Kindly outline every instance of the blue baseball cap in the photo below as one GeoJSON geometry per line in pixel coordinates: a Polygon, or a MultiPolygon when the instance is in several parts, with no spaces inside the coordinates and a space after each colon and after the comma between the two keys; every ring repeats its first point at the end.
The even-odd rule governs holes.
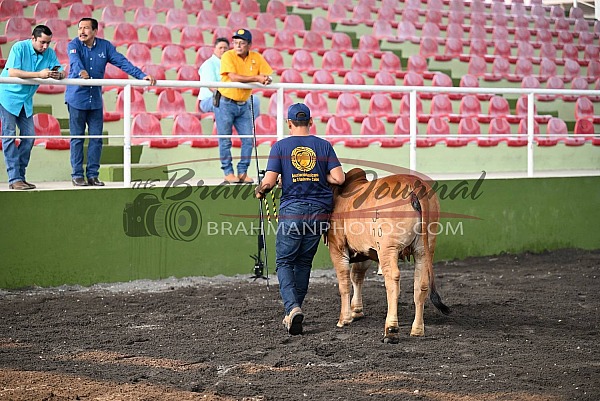
{"type": "Polygon", "coordinates": [[[304,104],[300,103],[296,103],[291,105],[288,109],[288,120],[301,121],[309,121],[311,117],[310,113],[310,109],[304,104]]]}
{"type": "Polygon", "coordinates": [[[238,38],[246,41],[249,43],[253,42],[252,41],[252,36],[251,32],[245,29],[239,29],[234,32],[232,39],[238,38]]]}

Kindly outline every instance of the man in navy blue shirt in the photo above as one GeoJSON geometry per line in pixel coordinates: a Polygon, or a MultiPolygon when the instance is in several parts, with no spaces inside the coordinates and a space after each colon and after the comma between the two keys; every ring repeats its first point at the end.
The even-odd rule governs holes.
{"type": "MultiPolygon", "coordinates": [[[[69,78],[95,79],[103,79],[107,63],[111,63],[135,78],[150,81],[151,85],[155,84],[156,80],[133,65],[120,53],[116,49],[114,45],[105,39],[97,38],[98,21],[92,18],[82,18],[78,25],[78,37],[73,39],[68,45],[68,51],[70,67],[69,78]]],[[[84,136],[86,123],[91,136],[102,136],[103,126],[103,103],[101,86],[67,86],[65,98],[70,116],[70,135],[75,136],[84,136]]],[[[89,138],[85,176],[88,180],[84,180],[83,157],[83,150],[84,138],[72,138],[70,143],[73,186],[104,186],[103,182],[98,179],[102,146],[102,138],[89,138]]]]}
{"type": "Polygon", "coordinates": [[[256,197],[260,199],[275,186],[277,179],[281,175],[282,192],[276,240],[276,270],[279,283],[280,294],[284,304],[285,312],[283,323],[290,335],[302,334],[303,313],[301,307],[308,289],[309,280],[313,259],[318,247],[321,235],[326,231],[329,217],[333,209],[333,193],[329,184],[342,185],[345,180],[345,174],[330,142],[309,134],[309,129],[313,122],[308,107],[300,103],[289,106],[287,123],[291,135],[275,143],[271,149],[264,179],[256,189],[256,197]]]}

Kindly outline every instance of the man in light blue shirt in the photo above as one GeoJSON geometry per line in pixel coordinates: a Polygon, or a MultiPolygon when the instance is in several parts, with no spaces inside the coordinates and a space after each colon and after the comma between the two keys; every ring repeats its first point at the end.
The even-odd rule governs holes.
{"type": "MultiPolygon", "coordinates": [[[[26,181],[25,175],[34,141],[35,132],[33,120],[33,96],[40,85],[10,84],[0,84],[0,117],[2,125],[2,146],[8,175],[9,189],[22,190],[34,189],[36,186],[26,181]],[[17,148],[14,138],[4,138],[4,136],[15,136],[17,125],[20,131],[21,141],[17,148]]],[[[27,78],[44,78],[63,79],[65,75],[53,49],[49,48],[52,36],[51,30],[46,25],[39,25],[34,28],[31,39],[16,42],[11,49],[4,69],[0,75],[2,77],[27,78]]]]}
{"type": "MultiPolygon", "coordinates": [[[[221,67],[221,56],[231,47],[228,38],[220,37],[215,40],[213,55],[208,59],[204,61],[198,71],[200,78],[200,82],[221,82],[221,77],[220,69],[221,67]]],[[[213,97],[216,88],[201,87],[198,97],[198,110],[204,113],[214,112],[213,97]]],[[[254,117],[256,118],[260,113],[260,108],[259,97],[253,96],[253,103],[254,117]]]]}
{"type": "MultiPolygon", "coordinates": [[[[105,39],[97,38],[98,21],[92,18],[82,18],[78,25],[78,37],[73,39],[68,45],[68,51],[70,67],[69,78],[97,79],[104,79],[106,64],[111,63],[135,78],[150,81],[151,85],[155,84],[156,80],[133,65],[120,53],[116,49],[114,45],[105,39]]],[[[70,117],[70,135],[75,136],[84,136],[86,123],[91,136],[101,136],[103,129],[103,110],[102,87],[98,86],[67,86],[65,97],[70,117]]],[[[74,186],[104,186],[103,182],[98,179],[102,146],[102,138],[89,138],[86,170],[87,182],[84,178],[83,159],[83,150],[84,138],[72,138],[70,142],[71,153],[72,181],[74,186]]]]}

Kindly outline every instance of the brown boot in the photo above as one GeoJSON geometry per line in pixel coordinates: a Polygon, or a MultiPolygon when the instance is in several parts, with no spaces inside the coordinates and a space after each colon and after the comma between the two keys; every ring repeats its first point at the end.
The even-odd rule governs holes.
{"type": "Polygon", "coordinates": [[[27,190],[32,189],[30,186],[23,181],[17,181],[10,184],[9,183],[9,187],[10,189],[19,190],[27,190]]]}
{"type": "Polygon", "coordinates": [[[229,184],[239,183],[239,179],[234,174],[230,174],[224,177],[224,182],[231,183],[229,184]]]}
{"type": "Polygon", "coordinates": [[[302,311],[300,307],[294,307],[287,317],[287,322],[284,318],[284,324],[287,323],[286,327],[290,335],[297,335],[302,334],[303,330],[302,324],[304,317],[302,311]]]}

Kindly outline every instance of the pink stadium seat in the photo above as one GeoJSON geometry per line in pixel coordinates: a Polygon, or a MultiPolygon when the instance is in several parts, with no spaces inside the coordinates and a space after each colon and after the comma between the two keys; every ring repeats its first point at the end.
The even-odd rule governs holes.
{"type": "Polygon", "coordinates": [[[359,40],[358,49],[360,51],[364,51],[374,56],[374,57],[379,58],[382,56],[382,52],[380,48],[380,44],[378,39],[372,35],[362,35],[359,40]]]}
{"type": "Polygon", "coordinates": [[[475,56],[479,56],[485,58],[488,56],[487,42],[483,39],[472,39],[470,42],[469,57],[475,56]]]}
{"type": "MultiPolygon", "coordinates": [[[[343,81],[344,85],[364,85],[366,84],[364,76],[358,71],[350,70],[344,77],[343,81]]],[[[352,93],[358,95],[362,98],[369,98],[372,96],[372,92],[367,92],[353,91],[347,93],[352,93]]]]}
{"type": "Polygon", "coordinates": [[[11,18],[18,17],[24,17],[23,8],[25,7],[21,1],[13,0],[2,0],[0,3],[0,21],[5,21],[11,18]]]}
{"type": "Polygon", "coordinates": [[[33,27],[30,20],[24,17],[11,17],[6,21],[5,28],[5,36],[7,41],[10,42],[19,40],[23,40],[31,37],[33,27]]]}
{"type": "MultiPolygon", "coordinates": [[[[299,71],[293,69],[287,69],[282,72],[280,79],[280,83],[303,83],[303,78],[299,71]]],[[[295,93],[299,97],[304,97],[308,92],[304,90],[287,90],[291,93],[295,93]]]]}
{"type": "Polygon", "coordinates": [[[310,31],[318,34],[326,38],[331,38],[333,34],[331,23],[325,17],[321,16],[317,16],[312,19],[310,31]]]}
{"type": "Polygon", "coordinates": [[[564,72],[564,80],[566,81],[570,81],[574,78],[578,76],[580,76],[581,68],[578,62],[574,60],[568,59],[566,61],[565,59],[564,72]]]}
{"type": "MultiPolygon", "coordinates": [[[[515,112],[516,116],[522,119],[526,119],[528,112],[528,99],[527,95],[521,95],[518,99],[515,108],[515,112]]],[[[549,120],[550,116],[543,116],[537,115],[537,106],[534,101],[534,117],[537,122],[541,122],[545,123],[549,120]]],[[[509,121],[511,121],[510,119],[509,117],[509,121]]]]}
{"type": "Polygon", "coordinates": [[[135,10],[133,22],[138,28],[148,28],[157,23],[158,19],[157,18],[157,12],[155,9],[147,7],[140,7],[135,10]]]}
{"type": "Polygon", "coordinates": [[[481,103],[479,99],[474,95],[466,95],[460,100],[459,112],[460,116],[464,118],[466,117],[473,118],[482,118],[480,121],[485,121],[482,117],[481,110],[481,103]]]}
{"type": "MultiPolygon", "coordinates": [[[[158,80],[166,80],[165,68],[161,65],[153,64],[146,64],[141,67],[142,71],[158,80]]],[[[146,89],[150,92],[155,92],[157,95],[167,89],[163,87],[149,87],[146,89]]]]}
{"type": "Polygon", "coordinates": [[[484,58],[480,56],[471,56],[471,57],[468,63],[467,72],[472,75],[479,77],[484,76],[487,72],[487,64],[484,58]]]}
{"type": "Polygon", "coordinates": [[[534,76],[528,76],[524,77],[521,83],[521,88],[540,88],[541,86],[539,80],[534,76]]]}
{"type": "MultiPolygon", "coordinates": [[[[594,45],[586,45],[584,49],[584,59],[589,60],[600,60],[600,46],[594,45]]],[[[580,62],[581,64],[581,59],[580,62]]]]}
{"type": "Polygon", "coordinates": [[[514,35],[514,40],[518,42],[525,42],[529,44],[529,43],[531,39],[531,34],[528,27],[520,27],[520,28],[516,28],[514,35]]]}
{"type": "Polygon", "coordinates": [[[446,28],[446,39],[452,38],[459,39],[462,41],[464,38],[464,30],[460,23],[449,23],[446,28]]]}
{"type": "Polygon", "coordinates": [[[461,11],[457,11],[451,10],[448,15],[448,24],[453,23],[461,25],[463,25],[465,20],[465,12],[461,11]]]}
{"type": "Polygon", "coordinates": [[[166,13],[168,10],[173,9],[175,8],[174,1],[175,0],[153,0],[152,3],[152,8],[156,10],[158,12],[166,13]]]}
{"type": "Polygon", "coordinates": [[[541,59],[539,70],[539,77],[542,82],[556,76],[557,74],[557,66],[553,60],[545,57],[541,59]]]}
{"type": "Polygon", "coordinates": [[[395,33],[390,22],[385,20],[376,20],[373,24],[372,32],[372,36],[379,40],[383,40],[394,41],[395,39],[395,33]]]}
{"type": "MultiPolygon", "coordinates": [[[[186,135],[190,135],[193,137],[184,138],[175,138],[180,144],[191,144],[196,139],[194,137],[203,136],[202,131],[202,126],[199,119],[195,115],[186,112],[182,112],[175,117],[172,128],[172,136],[186,135]]],[[[215,138],[211,138],[214,142],[214,147],[218,146],[218,140],[215,138]]]]}
{"type": "Polygon", "coordinates": [[[198,49],[198,50],[196,54],[195,63],[194,63],[198,69],[199,68],[203,62],[210,58],[213,54],[214,50],[213,46],[203,46],[198,49]]]}
{"type": "MultiPolygon", "coordinates": [[[[518,136],[514,137],[509,137],[506,142],[508,146],[517,147],[526,146],[528,143],[528,130],[527,119],[525,118],[520,120],[518,128],[518,136]]],[[[540,134],[540,128],[538,122],[534,120],[534,138],[540,134]]]]}
{"type": "MultiPolygon", "coordinates": [[[[561,78],[555,75],[549,77],[546,83],[546,88],[549,89],[564,89],[564,83],[561,78]]],[[[538,100],[541,101],[554,101],[557,97],[557,95],[553,95],[550,94],[546,95],[538,95],[538,100]]]]}
{"type": "MultiPolygon", "coordinates": [[[[269,99],[268,110],[268,114],[272,116],[276,116],[277,114],[277,108],[276,110],[277,105],[276,103],[277,97],[277,93],[273,93],[270,97],[269,99]]],[[[294,102],[294,101],[291,96],[287,92],[284,92],[284,113],[294,102]]]]}
{"type": "Polygon", "coordinates": [[[211,10],[217,15],[227,17],[228,15],[231,11],[232,10],[230,2],[219,0],[211,0],[210,2],[212,6],[211,10]]]}
{"type": "Polygon", "coordinates": [[[578,43],[577,41],[578,46],[583,47],[594,44],[594,42],[596,35],[594,32],[580,32],[579,34],[578,43]]]}
{"type": "Polygon", "coordinates": [[[261,13],[260,6],[260,4],[255,0],[241,0],[240,5],[240,12],[244,13],[248,16],[253,17],[255,17],[261,13]]]}
{"type": "Polygon", "coordinates": [[[371,15],[371,10],[370,6],[363,3],[358,3],[354,8],[352,13],[352,17],[344,21],[342,21],[342,25],[351,25],[364,24],[368,26],[372,26],[374,21],[371,15]]]}
{"type": "MultiPolygon", "coordinates": [[[[328,70],[322,69],[314,71],[312,83],[315,84],[335,84],[335,80],[332,74],[328,70]]],[[[337,98],[341,92],[337,91],[330,91],[326,91],[329,98],[337,98]]]]}
{"type": "MultiPolygon", "coordinates": [[[[77,24],[82,18],[92,16],[93,7],[90,5],[77,2],[70,5],[68,13],[68,18],[69,22],[73,25],[77,24]]],[[[2,15],[2,12],[0,12],[0,15],[2,15]]]]}
{"type": "Polygon", "coordinates": [[[401,21],[398,26],[396,34],[396,40],[399,42],[406,42],[419,43],[421,38],[417,35],[416,27],[412,22],[408,21],[401,21]]]}
{"type": "Polygon", "coordinates": [[[345,6],[340,4],[334,3],[328,8],[327,15],[326,19],[332,22],[339,23],[347,20],[347,10],[345,6]]]}
{"type": "Polygon", "coordinates": [[[506,139],[498,136],[506,136],[511,135],[511,127],[506,118],[498,117],[491,120],[489,125],[487,137],[479,137],[477,141],[479,147],[484,147],[497,146],[501,142],[507,141],[506,139]]]}
{"type": "MultiPolygon", "coordinates": [[[[115,112],[104,110],[104,121],[117,121],[123,118],[124,91],[120,91],[117,97],[115,112]]],[[[136,90],[131,90],[131,114],[134,115],[147,112],[143,95],[136,90]]]]}
{"type": "Polygon", "coordinates": [[[390,51],[385,51],[382,55],[380,60],[379,71],[385,71],[389,72],[394,75],[398,78],[402,78],[405,73],[402,69],[401,62],[400,58],[397,55],[390,51]]]}
{"type": "Polygon", "coordinates": [[[545,29],[537,29],[536,32],[536,39],[537,45],[541,45],[545,43],[549,43],[552,42],[552,38],[553,39],[551,30],[549,28],[545,29]]]}
{"type": "Polygon", "coordinates": [[[278,31],[275,35],[274,40],[273,47],[281,51],[286,51],[290,54],[292,54],[296,51],[297,47],[295,41],[296,35],[292,32],[287,30],[278,31]]]}
{"type": "Polygon", "coordinates": [[[350,124],[347,119],[338,116],[334,116],[328,120],[325,129],[325,137],[330,143],[334,144],[339,143],[343,143],[347,137],[352,137],[352,129],[350,124]],[[336,138],[331,136],[344,136],[336,138]]]}
{"type": "Polygon", "coordinates": [[[293,53],[291,64],[292,68],[298,71],[307,73],[308,75],[312,75],[315,70],[314,62],[312,54],[308,50],[300,49],[293,53]]]}
{"type": "Polygon", "coordinates": [[[472,25],[469,34],[468,38],[472,41],[475,39],[486,40],[487,34],[486,30],[483,24],[481,25],[472,25]]]}
{"type": "Polygon", "coordinates": [[[499,39],[501,40],[494,41],[494,48],[493,55],[497,57],[501,57],[506,58],[510,61],[513,57],[512,58],[512,53],[511,44],[505,39],[499,39]]]}
{"type": "Polygon", "coordinates": [[[565,59],[571,59],[577,61],[579,58],[579,51],[576,45],[572,43],[568,43],[563,45],[562,54],[562,58],[565,59]]]}
{"type": "MultiPolygon", "coordinates": [[[[277,141],[277,123],[276,118],[267,114],[261,114],[255,119],[256,146],[265,143],[271,146],[277,141]]],[[[241,139],[240,141],[240,147],[241,145],[241,139]]]]}
{"type": "MultiPolygon", "coordinates": [[[[396,79],[394,75],[388,71],[382,70],[377,73],[374,78],[374,85],[396,86],[396,79]]],[[[391,92],[390,95],[392,99],[402,99],[402,93],[398,92],[391,92]]]]}
{"type": "Polygon", "coordinates": [[[374,77],[377,71],[373,69],[373,63],[371,57],[369,53],[365,51],[356,51],[352,57],[351,62],[351,70],[359,72],[366,75],[370,77],[374,77]]]}
{"type": "Polygon", "coordinates": [[[574,6],[571,6],[570,10],[569,11],[569,18],[575,19],[584,18],[584,13],[582,8],[574,6]]]}
{"type": "Polygon", "coordinates": [[[334,32],[331,42],[331,50],[334,50],[340,53],[346,53],[349,51],[353,54],[353,48],[352,41],[349,35],[343,32],[334,32]]]}
{"type": "Polygon", "coordinates": [[[428,147],[435,146],[437,143],[444,142],[450,134],[450,130],[448,122],[445,118],[436,116],[429,118],[427,125],[427,134],[428,138],[417,138],[417,147],[428,147]]]}
{"type": "Polygon", "coordinates": [[[441,39],[440,30],[439,26],[435,23],[431,22],[425,22],[422,27],[421,30],[421,36],[423,37],[427,37],[434,38],[437,42],[437,38],[441,39]]]}
{"type": "Polygon", "coordinates": [[[171,36],[171,29],[164,25],[153,25],[148,28],[147,44],[153,47],[164,47],[173,43],[171,36]]]}
{"type": "Polygon", "coordinates": [[[213,10],[207,10],[203,9],[198,12],[196,21],[196,25],[201,28],[207,30],[212,30],[219,27],[218,14],[213,10]]]}
{"type": "MultiPolygon", "coordinates": [[[[134,11],[141,7],[145,7],[145,0],[129,0],[125,2],[123,2],[123,8],[127,11],[134,11]]],[[[113,0],[105,0],[111,4],[115,4],[113,0]]],[[[73,1],[77,1],[79,0],[75,0],[73,1]]],[[[97,6],[94,7],[98,8],[97,6]]]]}
{"type": "Polygon", "coordinates": [[[393,148],[400,147],[409,142],[410,126],[410,121],[408,116],[401,116],[396,119],[394,124],[393,133],[393,137],[388,137],[379,139],[380,145],[383,148],[393,148]]]}
{"type": "Polygon", "coordinates": [[[535,56],[535,50],[532,44],[528,42],[522,41],[518,42],[517,55],[518,58],[524,58],[532,60],[535,56]]]}
{"type": "Polygon", "coordinates": [[[495,95],[489,100],[488,113],[491,117],[501,117],[505,118],[510,115],[510,107],[508,101],[504,97],[495,95]]]}
{"type": "Polygon", "coordinates": [[[57,18],[51,18],[42,22],[50,28],[53,34],[52,37],[53,40],[60,40],[64,39],[66,40],[71,39],[68,32],[67,27],[68,21],[57,18]]]}
{"type": "Polygon", "coordinates": [[[387,94],[381,93],[375,93],[370,99],[368,113],[368,115],[380,118],[384,118],[388,120],[388,122],[393,122],[397,119],[397,114],[393,112],[391,98],[387,94]]]}
{"type": "Polygon", "coordinates": [[[477,142],[477,137],[481,135],[481,127],[479,122],[477,118],[469,117],[460,119],[458,127],[458,137],[450,136],[446,138],[446,146],[451,147],[455,147],[466,146],[470,142],[477,142]]]}
{"type": "Polygon", "coordinates": [[[462,40],[458,38],[451,37],[446,39],[445,46],[443,54],[438,54],[434,55],[435,59],[439,61],[448,61],[454,59],[458,59],[463,53],[463,45],[462,40]]]}
{"type": "MultiPolygon", "coordinates": [[[[385,135],[386,133],[384,124],[381,120],[374,116],[367,116],[361,123],[360,134],[361,136],[372,135],[385,135]]],[[[378,142],[380,139],[372,138],[362,138],[349,138],[344,141],[344,146],[354,148],[359,148],[368,147],[370,143],[378,142]]]]}
{"type": "Polygon", "coordinates": [[[494,60],[492,64],[492,73],[484,75],[484,81],[499,81],[503,79],[507,79],[510,74],[511,66],[509,60],[503,57],[498,56],[494,60]]]}
{"type": "Polygon", "coordinates": [[[302,48],[308,51],[315,52],[320,55],[323,55],[325,51],[325,48],[322,34],[312,31],[307,31],[304,37],[303,42],[302,48]]]}
{"type": "Polygon", "coordinates": [[[277,74],[281,74],[285,68],[284,65],[283,57],[277,49],[273,48],[269,48],[264,51],[262,55],[272,68],[277,74]]]}
{"type": "MultiPolygon", "coordinates": [[[[197,66],[191,65],[183,65],[178,69],[176,79],[183,81],[199,81],[200,79],[197,66]]],[[[177,87],[175,89],[183,93],[186,92],[191,92],[193,96],[197,96],[199,92],[199,88],[195,87],[177,87]]]]}
{"type": "Polygon", "coordinates": [[[459,84],[460,87],[470,88],[474,88],[479,87],[479,79],[477,76],[470,74],[466,74],[461,77],[459,84]]]}
{"type": "Polygon", "coordinates": [[[59,13],[57,5],[48,1],[43,0],[37,2],[34,7],[33,12],[33,18],[37,21],[45,20],[51,18],[59,18],[59,13]]]}
{"type": "Polygon", "coordinates": [[[424,79],[422,75],[416,72],[412,71],[408,71],[404,76],[403,81],[403,85],[406,86],[423,86],[424,84],[424,79]]]}
{"type": "Polygon", "coordinates": [[[205,45],[201,39],[204,31],[205,30],[197,26],[186,26],[181,29],[180,46],[187,48],[194,48],[192,49],[197,50],[205,45]]]}
{"type": "Polygon", "coordinates": [[[439,54],[438,45],[437,39],[430,37],[422,37],[419,48],[419,53],[421,56],[429,58],[439,54]]]}
{"type": "Polygon", "coordinates": [[[533,75],[533,65],[530,59],[524,58],[518,58],[515,67],[514,74],[510,74],[506,79],[510,82],[521,82],[523,77],[529,75],[533,75]]]}
{"type": "Polygon", "coordinates": [[[38,113],[33,115],[33,121],[35,129],[35,134],[38,136],[56,136],[57,138],[46,139],[40,138],[35,140],[34,145],[44,145],[46,149],[59,150],[68,150],[70,147],[70,143],[69,139],[61,138],[61,130],[59,121],[52,115],[45,113],[38,113]]]}
{"type": "MultiPolygon", "coordinates": [[[[128,74],[123,71],[119,68],[109,63],[107,63],[105,71],[105,79],[128,79],[128,74]]],[[[103,86],[101,91],[105,92],[113,90],[120,92],[124,89],[120,86],[103,86]]],[[[119,118],[117,115],[117,121],[119,118]]]]}
{"type": "Polygon", "coordinates": [[[538,146],[554,146],[560,141],[565,140],[568,135],[568,129],[566,123],[562,119],[555,117],[549,119],[547,123],[546,131],[546,135],[537,135],[535,139],[538,146]]]}
{"type": "Polygon", "coordinates": [[[590,27],[588,21],[584,18],[579,18],[577,19],[576,19],[573,31],[579,34],[580,35],[583,33],[589,33],[590,31],[590,27]]]}
{"type": "Polygon", "coordinates": [[[419,54],[413,54],[408,57],[407,66],[406,70],[418,73],[422,75],[426,73],[428,68],[427,59],[419,54]]]}
{"type": "Polygon", "coordinates": [[[246,14],[242,12],[238,11],[233,11],[228,14],[226,21],[226,27],[233,31],[240,27],[244,27],[248,25],[247,23],[248,19],[246,14]]]}
{"type": "Polygon", "coordinates": [[[283,30],[293,33],[300,36],[303,36],[306,30],[305,24],[303,19],[299,15],[295,14],[288,14],[284,20],[283,30]]]}
{"type": "Polygon", "coordinates": [[[447,94],[435,94],[432,98],[430,108],[430,116],[446,117],[450,118],[454,115],[453,112],[453,106],[451,100],[447,94]]]}
{"type": "MultiPolygon", "coordinates": [[[[399,116],[410,116],[410,97],[408,93],[403,95],[400,103],[399,116]]],[[[423,116],[423,107],[422,100],[417,96],[417,100],[416,109],[417,117],[423,116]]],[[[426,118],[419,121],[421,122],[426,122],[426,118]]]]}
{"type": "Polygon", "coordinates": [[[273,14],[267,13],[262,13],[257,16],[256,21],[256,26],[261,28],[260,29],[264,32],[274,35],[278,30],[277,25],[276,18],[273,14]]]}
{"type": "Polygon", "coordinates": [[[162,131],[159,119],[154,115],[147,113],[140,113],[133,118],[131,131],[132,139],[132,144],[139,145],[148,145],[154,148],[172,148],[177,147],[179,143],[177,139],[171,138],[162,138],[162,131]]]}
{"type": "Polygon", "coordinates": [[[113,5],[109,5],[103,8],[100,21],[103,26],[115,26],[126,22],[125,15],[125,9],[122,7],[113,5]]]}
{"type": "Polygon", "coordinates": [[[151,53],[149,49],[146,45],[139,43],[132,43],[128,48],[126,54],[127,59],[133,64],[139,66],[146,64],[152,64],[152,60],[151,53]]]}
{"type": "Polygon", "coordinates": [[[114,29],[112,42],[115,46],[130,45],[134,43],[139,43],[137,28],[133,25],[125,22],[121,22],[116,24],[114,29]]]}
{"type": "Polygon", "coordinates": [[[348,118],[353,118],[357,122],[361,122],[364,118],[364,114],[361,112],[359,99],[354,95],[350,93],[343,92],[338,98],[336,104],[336,110],[335,115],[339,117],[348,118]]]}
{"type": "Polygon", "coordinates": [[[329,50],[324,53],[322,60],[322,69],[324,69],[333,72],[331,73],[336,73],[340,76],[344,76],[348,70],[346,69],[344,64],[344,60],[341,54],[337,51],[333,50],[329,50]]]}
{"type": "Polygon", "coordinates": [[[174,29],[182,29],[189,25],[188,14],[185,10],[177,8],[167,10],[165,18],[165,24],[167,28],[174,29]]]}
{"type": "Polygon", "coordinates": [[[595,116],[594,107],[594,103],[586,96],[579,96],[575,103],[575,112],[574,110],[576,120],[585,119],[594,120],[598,118],[595,116]]]}
{"type": "Polygon", "coordinates": [[[325,122],[332,116],[328,109],[328,104],[327,100],[322,93],[320,93],[313,91],[307,93],[304,99],[304,103],[311,111],[311,115],[315,120],[319,119],[324,122],[325,122]]]}
{"type": "MultiPolygon", "coordinates": [[[[62,39],[62,40],[53,41],[54,43],[54,49],[58,59],[61,64],[67,65],[69,64],[68,51],[68,45],[69,41],[67,40],[62,39]]],[[[2,58],[1,54],[0,53],[0,58],[2,58]]]]}
{"type": "MultiPolygon", "coordinates": [[[[267,3],[266,12],[267,13],[272,15],[282,20],[287,16],[287,9],[284,3],[278,0],[272,0],[267,3]]],[[[330,20],[329,18],[326,19],[330,20]]]]}
{"type": "Polygon", "coordinates": [[[575,123],[574,131],[574,135],[566,140],[566,145],[571,146],[578,146],[583,145],[586,141],[590,140],[594,141],[595,129],[594,125],[592,121],[588,119],[578,119],[575,123]]]}

